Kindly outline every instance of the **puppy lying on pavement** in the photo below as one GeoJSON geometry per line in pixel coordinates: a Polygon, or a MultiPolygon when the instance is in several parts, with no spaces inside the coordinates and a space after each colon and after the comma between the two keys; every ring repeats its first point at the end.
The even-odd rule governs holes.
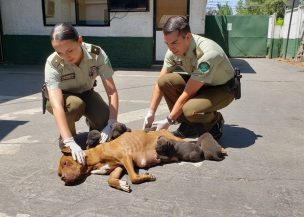
{"type": "Polygon", "coordinates": [[[157,141],[160,136],[174,142],[185,142],[166,130],[146,132],[142,130],[136,130],[138,131],[126,132],[117,138],[111,141],[102,144],[98,144],[96,147],[85,150],[86,158],[86,165],[82,165],[72,159],[72,158],[69,148],[64,148],[62,151],[63,155],[60,159],[58,170],[58,174],[65,183],[67,185],[72,185],[86,178],[90,173],[105,174],[109,174],[108,184],[114,188],[128,192],[131,191],[129,184],[125,181],[119,180],[125,170],[128,174],[130,179],[133,184],[139,184],[145,182],[156,180],[155,176],[149,173],[138,174],[133,167],[144,168],[151,167],[162,163],[162,160],[158,158],[158,155],[156,151],[157,147],[157,141]]]}
{"type": "Polygon", "coordinates": [[[197,142],[188,142],[184,141],[180,142],[173,141],[161,136],[157,139],[156,151],[158,155],[158,158],[164,162],[181,161],[187,161],[196,162],[204,160],[222,161],[227,154],[224,150],[213,137],[210,133],[207,132],[200,136],[197,142]]]}

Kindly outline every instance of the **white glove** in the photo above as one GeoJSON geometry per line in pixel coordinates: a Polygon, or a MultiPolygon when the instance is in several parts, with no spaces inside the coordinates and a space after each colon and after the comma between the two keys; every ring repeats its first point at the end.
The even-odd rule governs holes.
{"type": "Polygon", "coordinates": [[[155,117],[155,112],[152,110],[150,108],[146,116],[145,117],[143,125],[143,131],[145,128],[149,128],[151,127],[155,117]]]}
{"type": "Polygon", "coordinates": [[[109,119],[107,125],[101,132],[100,144],[101,143],[103,143],[107,141],[111,132],[112,128],[112,124],[116,122],[116,120],[114,119],[109,119]]]}
{"type": "Polygon", "coordinates": [[[163,129],[168,129],[170,125],[170,124],[167,118],[166,118],[163,120],[153,122],[152,126],[156,127],[156,131],[163,129]]]}
{"type": "Polygon", "coordinates": [[[74,160],[76,160],[83,165],[85,165],[85,156],[86,156],[84,151],[81,148],[75,141],[73,137],[69,137],[71,138],[66,138],[68,139],[63,140],[63,142],[65,145],[65,146],[70,148],[71,150],[72,156],[74,160]]]}

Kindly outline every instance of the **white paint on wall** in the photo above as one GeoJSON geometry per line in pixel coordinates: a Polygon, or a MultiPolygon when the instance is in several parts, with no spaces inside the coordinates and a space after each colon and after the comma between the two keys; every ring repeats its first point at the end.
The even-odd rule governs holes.
{"type": "Polygon", "coordinates": [[[206,8],[207,0],[190,0],[190,6],[189,8],[190,12],[189,23],[191,28],[191,32],[197,34],[204,34],[205,32],[205,20],[206,8]]]}
{"type": "Polygon", "coordinates": [[[275,14],[274,14],[270,16],[269,15],[268,30],[268,38],[277,39],[283,38],[282,37],[282,26],[276,25],[276,20],[277,18],[275,14]]]}
{"type": "MultiPolygon", "coordinates": [[[[3,28],[3,34],[12,35],[49,35],[52,27],[44,26],[43,22],[42,1],[40,0],[0,0],[3,28]]],[[[92,27],[86,26],[77,26],[77,29],[81,35],[88,36],[102,36],[139,37],[153,37],[153,0],[150,0],[149,12],[111,12],[110,15],[111,21],[110,26],[96,26],[92,27]]]]}
{"type": "MultiPolygon", "coordinates": [[[[299,7],[294,9],[293,12],[292,19],[290,27],[289,39],[295,39],[302,38],[302,37],[304,30],[304,6],[299,6],[299,7]]],[[[287,38],[288,34],[289,26],[291,15],[291,10],[287,10],[285,13],[284,20],[284,24],[282,28],[282,36],[285,40],[287,38]]]]}
{"type": "MultiPolygon", "coordinates": [[[[204,34],[205,32],[205,20],[206,0],[190,0],[189,11],[189,23],[191,30],[192,33],[199,34],[204,34]]],[[[155,37],[156,43],[155,56],[155,60],[159,61],[163,61],[167,50],[167,47],[163,40],[163,34],[161,30],[157,30],[155,36],[156,34],[156,39],[155,37]]]]}

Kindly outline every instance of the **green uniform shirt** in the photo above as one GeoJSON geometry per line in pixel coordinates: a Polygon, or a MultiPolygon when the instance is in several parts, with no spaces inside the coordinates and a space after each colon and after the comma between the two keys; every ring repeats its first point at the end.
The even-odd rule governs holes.
{"type": "Polygon", "coordinates": [[[45,81],[49,90],[56,89],[58,88],[64,91],[75,93],[81,93],[91,89],[97,76],[101,76],[101,79],[106,79],[112,77],[114,72],[112,68],[108,57],[104,51],[100,47],[86,43],[83,43],[82,46],[83,53],[83,57],[79,65],[71,64],[60,58],[58,54],[55,52],[48,57],[45,66],[45,81]]]}
{"type": "Polygon", "coordinates": [[[176,56],[168,49],[164,59],[164,63],[163,67],[167,69],[169,72],[173,72],[176,67],[180,67],[186,72],[190,74],[192,79],[204,82],[205,84],[214,86],[224,84],[234,76],[234,70],[228,58],[222,48],[218,44],[211,40],[198,35],[192,34],[192,38],[190,46],[185,56],[176,56]]]}

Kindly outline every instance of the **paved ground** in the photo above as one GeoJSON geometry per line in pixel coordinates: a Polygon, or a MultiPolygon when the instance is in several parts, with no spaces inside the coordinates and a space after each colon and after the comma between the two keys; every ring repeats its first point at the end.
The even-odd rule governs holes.
{"type": "MultiPolygon", "coordinates": [[[[60,152],[56,144],[58,133],[53,119],[50,114],[41,115],[41,97],[39,91],[43,78],[42,67],[23,66],[11,67],[0,66],[0,216],[36,217],[45,216],[55,217],[78,216],[92,217],[107,216],[176,216],[210,216],[214,217],[241,216],[304,216],[304,132],[304,69],[287,64],[266,59],[233,59],[233,64],[240,67],[243,73],[242,85],[243,89],[242,98],[222,111],[226,122],[224,135],[220,142],[226,149],[229,155],[223,162],[204,161],[196,164],[182,163],[160,166],[149,169],[158,179],[154,182],[131,186],[134,192],[127,193],[108,187],[107,176],[91,176],[81,185],[70,187],[64,186],[58,177],[56,171],[60,152]]],[[[134,129],[141,128],[143,119],[148,107],[151,91],[158,74],[157,70],[141,70],[135,71],[117,70],[115,77],[120,97],[120,115],[118,119],[134,129]]],[[[163,103],[158,113],[158,119],[167,115],[167,107],[163,103]]],[[[87,131],[83,120],[77,125],[80,132],[87,131]]],[[[99,83],[100,91],[104,92],[99,83]]],[[[128,181],[128,176],[122,178],[128,181]]]]}

